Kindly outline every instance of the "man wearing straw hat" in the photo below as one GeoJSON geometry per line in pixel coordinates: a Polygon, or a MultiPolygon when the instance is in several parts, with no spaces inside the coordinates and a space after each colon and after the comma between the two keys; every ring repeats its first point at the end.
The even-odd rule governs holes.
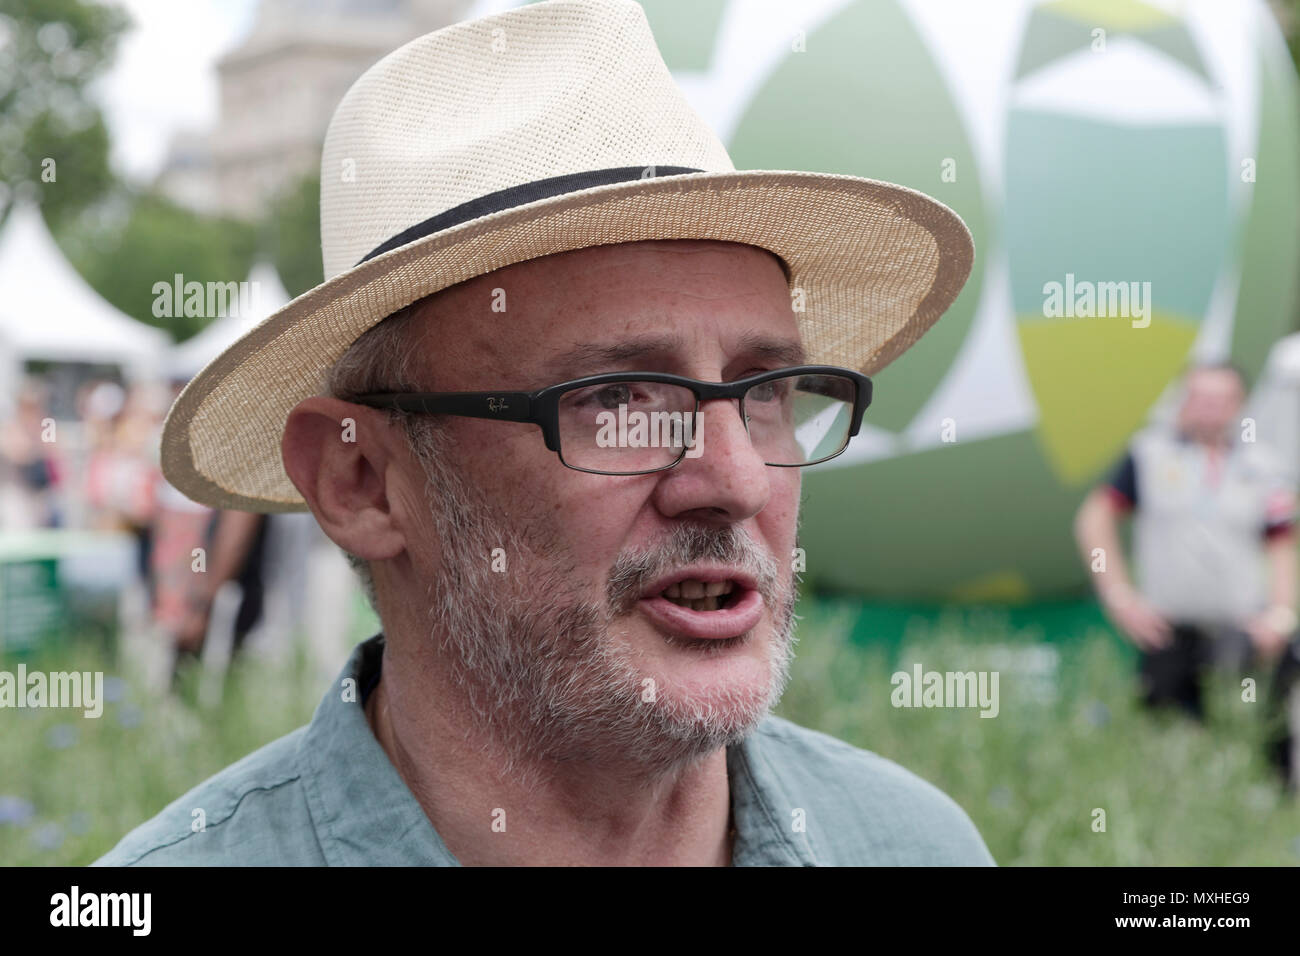
{"type": "Polygon", "coordinates": [[[170,412],[162,442],[165,474],[181,491],[214,507],[266,512],[308,509],[359,570],[384,631],[358,647],[308,725],[228,768],[125,837],[101,864],[578,864],[723,865],[992,864],[967,814],[936,788],[886,759],[772,716],[792,658],[800,467],[838,455],[861,424],[873,374],[908,348],[952,303],[970,271],[974,249],[962,221],[943,205],[903,187],[849,176],[739,170],[674,85],[639,6],[627,0],[554,0],[441,30],[411,42],[372,67],[342,100],[327,133],[322,162],[322,232],[327,280],[244,336],[191,383],[170,412]]]}

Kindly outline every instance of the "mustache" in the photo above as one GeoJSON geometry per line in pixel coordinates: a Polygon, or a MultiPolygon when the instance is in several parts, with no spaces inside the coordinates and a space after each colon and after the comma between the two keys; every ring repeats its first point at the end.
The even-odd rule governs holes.
{"type": "Polygon", "coordinates": [[[645,550],[620,554],[612,568],[607,589],[607,602],[612,617],[626,614],[633,609],[648,585],[661,576],[685,565],[698,562],[712,562],[730,565],[753,577],[760,593],[769,607],[776,607],[782,588],[779,565],[775,558],[760,546],[746,530],[734,524],[718,527],[689,524],[676,526],[663,543],[645,550]]]}

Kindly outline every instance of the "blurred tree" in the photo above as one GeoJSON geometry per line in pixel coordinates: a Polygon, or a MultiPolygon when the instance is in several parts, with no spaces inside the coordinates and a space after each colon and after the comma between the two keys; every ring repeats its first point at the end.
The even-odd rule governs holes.
{"type": "Polygon", "coordinates": [[[320,184],[318,175],[309,175],[281,194],[272,206],[263,226],[262,243],[265,253],[275,266],[287,292],[292,296],[296,296],[323,282],[319,206],[320,184]]]}
{"type": "Polygon", "coordinates": [[[1293,61],[1300,71],[1300,0],[1270,0],[1272,6],[1286,38],[1293,61]]]}
{"type": "Polygon", "coordinates": [[[40,202],[51,227],[56,229],[109,191],[114,180],[108,164],[109,139],[101,110],[84,91],[111,64],[119,37],[131,22],[124,12],[113,5],[85,0],[0,0],[0,181],[0,210],[6,211],[14,194],[28,194],[40,202]]]}
{"type": "MultiPolygon", "coordinates": [[[[1284,35],[1294,63],[1297,69],[1300,70],[1300,0],[1270,0],[1270,4],[1277,18],[1284,35]]],[[[1292,324],[1294,329],[1300,330],[1300,304],[1298,302],[1292,324]]]]}
{"type": "Polygon", "coordinates": [[[151,192],[135,196],[123,224],[82,234],[80,242],[68,244],[69,256],[85,278],[114,306],[133,317],[166,330],[179,342],[200,330],[216,316],[154,315],[155,283],[174,285],[175,274],[181,274],[183,282],[238,282],[246,280],[257,250],[257,227],[240,221],[202,216],[151,192]]]}

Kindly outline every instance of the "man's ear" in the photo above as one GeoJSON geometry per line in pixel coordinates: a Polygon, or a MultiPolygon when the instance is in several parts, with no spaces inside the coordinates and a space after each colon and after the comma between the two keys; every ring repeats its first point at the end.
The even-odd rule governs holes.
{"type": "Polygon", "coordinates": [[[288,416],[280,445],[285,471],[304,498],[325,534],[344,550],[366,560],[389,559],[405,549],[399,490],[388,486],[397,475],[394,430],[388,425],[386,412],[329,397],[313,396],[298,403],[288,416]]]}

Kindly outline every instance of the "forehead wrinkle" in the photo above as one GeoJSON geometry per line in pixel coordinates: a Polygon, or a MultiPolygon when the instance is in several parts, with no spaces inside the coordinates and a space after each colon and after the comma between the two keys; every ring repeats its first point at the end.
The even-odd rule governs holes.
{"type": "Polygon", "coordinates": [[[740,337],[738,351],[743,354],[748,354],[789,365],[799,365],[806,364],[806,354],[801,342],[797,340],[771,336],[750,330],[740,337]]]}
{"type": "MultiPolygon", "coordinates": [[[[582,343],[547,360],[537,374],[547,381],[539,381],[537,388],[552,384],[560,377],[572,378],[611,370],[607,366],[638,360],[676,355],[684,356],[687,350],[686,340],[680,335],[638,336],[625,341],[606,343],[582,343]]],[[[798,340],[775,336],[751,330],[739,336],[735,354],[749,358],[764,359],[786,365],[800,365],[806,362],[804,349],[798,340]]]]}
{"type": "Polygon", "coordinates": [[[678,335],[638,336],[627,340],[609,343],[582,343],[564,352],[554,355],[545,362],[542,368],[543,373],[555,375],[566,373],[572,374],[610,364],[626,362],[651,356],[668,355],[685,352],[685,339],[678,335]]]}

